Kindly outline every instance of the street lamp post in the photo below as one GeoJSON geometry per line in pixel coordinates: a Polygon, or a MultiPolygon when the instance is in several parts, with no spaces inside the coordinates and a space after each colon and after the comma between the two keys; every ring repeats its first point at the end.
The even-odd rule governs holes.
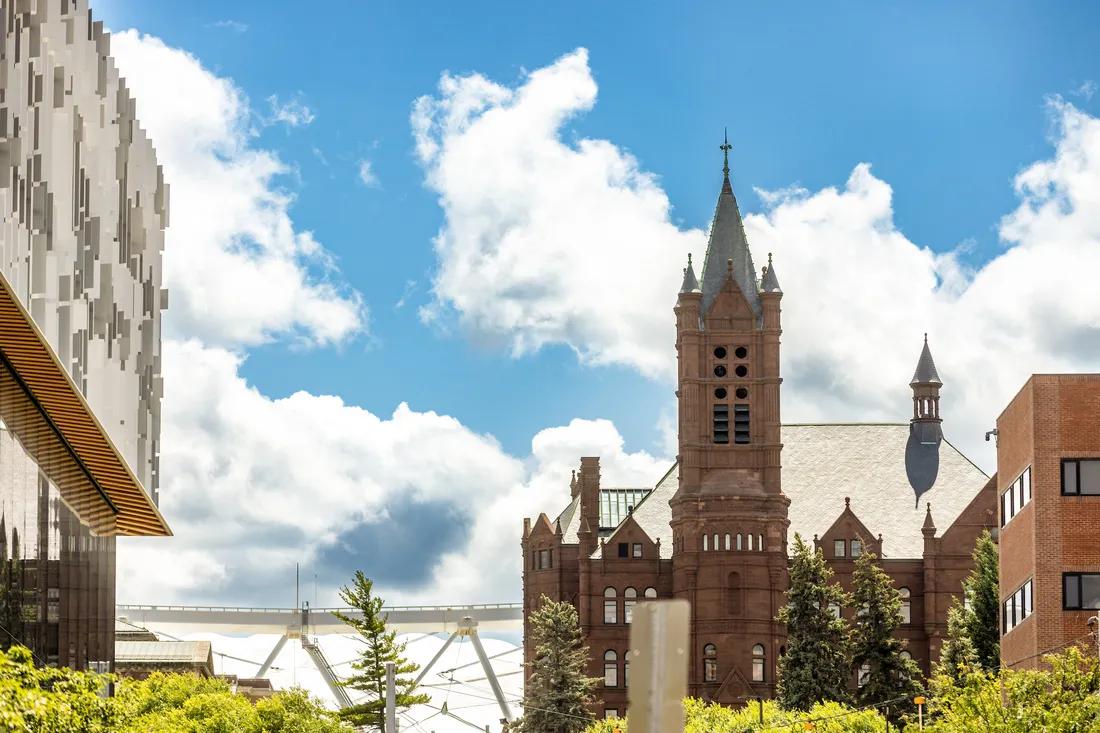
{"type": "Polygon", "coordinates": [[[923,696],[919,696],[914,698],[914,703],[916,703],[918,707],[918,711],[919,729],[923,731],[923,706],[925,702],[925,698],[923,696]]]}

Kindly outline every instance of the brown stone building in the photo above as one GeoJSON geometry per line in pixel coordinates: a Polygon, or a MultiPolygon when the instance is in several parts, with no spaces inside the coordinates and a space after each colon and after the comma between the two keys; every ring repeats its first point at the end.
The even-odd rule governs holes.
{"type": "Polygon", "coordinates": [[[1100,375],[1033,375],[997,420],[998,447],[997,451],[1001,521],[1002,662],[1010,668],[1036,667],[1044,653],[1080,642],[1091,645],[1089,619],[1098,615],[1100,607],[1100,375]]]}
{"type": "MultiPolygon", "coordinates": [[[[927,673],[945,637],[947,611],[971,568],[971,552],[982,529],[996,527],[996,484],[942,437],[939,398],[941,384],[926,340],[911,385],[914,409],[909,423],[783,425],[780,418],[781,362],[781,290],[771,260],[758,279],[726,166],[700,284],[689,259],[675,309],[678,361],[679,453],[676,464],[651,488],[601,487],[598,457],[583,458],[572,483],[570,503],[556,519],[525,520],[523,536],[525,614],[529,615],[542,595],[576,604],[591,653],[590,675],[604,678],[597,714],[614,716],[626,714],[629,665],[625,658],[633,606],[650,598],[686,598],[692,607],[690,695],[736,706],[748,696],[774,697],[778,657],[784,653],[786,629],[775,620],[787,589],[788,544],[796,533],[820,547],[839,580],[849,588],[855,559],[863,551],[875,552],[903,595],[906,622],[900,631],[913,657],[927,673]]],[[[848,617],[854,609],[835,609],[848,617]]]]}

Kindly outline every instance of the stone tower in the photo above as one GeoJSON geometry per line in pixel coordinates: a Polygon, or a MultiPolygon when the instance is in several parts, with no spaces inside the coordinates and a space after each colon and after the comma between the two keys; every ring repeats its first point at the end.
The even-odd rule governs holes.
{"type": "Polygon", "coordinates": [[[785,641],[785,630],[775,619],[784,600],[788,582],[786,544],[789,501],[781,490],[780,384],[780,288],[771,260],[758,280],[730,180],[726,142],[724,176],[699,285],[689,258],[675,312],[677,325],[680,487],[670,502],[673,537],[673,595],[689,600],[693,610],[690,695],[730,705],[742,705],[746,696],[774,697],[777,663],[785,641]]]}

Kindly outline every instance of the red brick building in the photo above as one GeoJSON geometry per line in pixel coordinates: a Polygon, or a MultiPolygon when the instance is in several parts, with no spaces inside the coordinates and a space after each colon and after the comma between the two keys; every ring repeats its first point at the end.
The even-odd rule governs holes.
{"type": "MultiPolygon", "coordinates": [[[[971,552],[982,529],[996,527],[996,484],[942,437],[939,400],[941,383],[926,341],[911,383],[914,411],[908,423],[783,425],[780,418],[781,289],[771,260],[758,279],[726,166],[701,279],[696,278],[690,258],[674,311],[677,325],[679,434],[678,462],[651,488],[601,487],[598,457],[584,457],[571,485],[570,503],[556,519],[525,520],[523,534],[525,615],[529,615],[542,595],[576,604],[591,653],[590,675],[604,678],[597,714],[612,716],[626,714],[629,665],[625,658],[633,606],[650,598],[686,598],[692,607],[690,695],[738,706],[749,696],[774,697],[777,663],[785,648],[787,630],[775,620],[787,589],[788,545],[796,533],[820,547],[840,582],[849,588],[855,559],[862,551],[874,551],[905,597],[903,636],[913,657],[927,673],[946,635],[946,613],[971,568],[971,552]]],[[[835,609],[849,618],[854,609],[835,609]]]]}
{"type": "Polygon", "coordinates": [[[1036,667],[1044,653],[1080,642],[1092,646],[1088,621],[1100,610],[1100,374],[1083,375],[1033,375],[997,420],[998,489],[1001,517],[1002,662],[1010,668],[1036,667]]]}

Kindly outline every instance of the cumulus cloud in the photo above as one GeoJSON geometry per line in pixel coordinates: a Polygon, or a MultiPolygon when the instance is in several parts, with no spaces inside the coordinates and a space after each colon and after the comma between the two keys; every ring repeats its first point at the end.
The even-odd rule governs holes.
{"type": "MultiPolygon", "coordinates": [[[[1020,206],[999,224],[1003,249],[978,269],[966,265],[969,241],[946,253],[911,241],[893,222],[893,190],[864,163],[854,169],[843,185],[812,192],[796,187],[759,194],[766,210],[746,217],[745,226],[758,261],[771,251],[784,294],[784,420],[905,420],[909,412],[908,384],[926,331],[945,382],[944,410],[947,433],[989,468],[993,454],[980,438],[1030,372],[1092,370],[1100,353],[1100,294],[1092,274],[1099,263],[1100,121],[1057,98],[1050,103],[1056,149],[1052,159],[1031,164],[1015,181],[1020,206]]],[[[517,356],[551,343],[569,344],[586,362],[626,364],[660,380],[674,379],[674,326],[671,313],[686,250],[700,256],[706,233],[701,229],[680,230],[669,221],[670,204],[653,175],[641,170],[632,156],[608,141],[573,138],[567,123],[593,107],[598,90],[581,49],[507,87],[477,75],[442,77],[437,94],[417,100],[410,120],[428,185],[437,192],[446,219],[435,243],[439,261],[428,318],[454,314],[467,328],[508,337],[517,356]]]]}
{"type": "Polygon", "coordinates": [[[635,157],[606,141],[582,139],[572,145],[562,140],[562,126],[595,104],[597,90],[583,49],[529,75],[517,89],[506,88],[479,75],[442,77],[439,96],[418,99],[412,117],[418,155],[426,170],[428,185],[437,192],[447,221],[435,241],[440,265],[433,282],[434,302],[421,311],[425,320],[440,319],[453,312],[467,329],[510,339],[513,353],[520,356],[552,343],[567,343],[589,364],[631,364],[650,376],[666,376],[672,368],[671,310],[689,251],[699,258],[706,244],[702,231],[680,231],[670,220],[671,204],[653,175],[641,170],[635,157]]]}
{"type": "Polygon", "coordinates": [[[644,453],[625,453],[621,436],[608,421],[581,421],[538,433],[528,456],[509,456],[491,436],[476,434],[451,417],[413,411],[403,404],[384,419],[331,396],[316,396],[301,392],[276,401],[261,394],[239,375],[240,356],[193,341],[166,343],[164,379],[173,389],[163,436],[161,508],[177,535],[172,539],[128,539],[120,552],[120,602],[285,602],[296,561],[328,582],[327,591],[348,581],[356,566],[374,577],[414,576],[423,583],[382,582],[387,598],[396,601],[455,602],[515,599],[521,560],[516,549],[522,516],[559,510],[568,496],[569,475],[582,455],[603,455],[604,477],[617,485],[652,485],[670,463],[644,453]],[[432,543],[436,532],[453,529],[453,540],[428,559],[400,551],[400,545],[390,542],[377,553],[365,553],[373,535],[395,531],[414,546],[432,543]],[[186,560],[180,577],[157,580],[156,567],[177,566],[177,557],[186,560]],[[342,548],[346,568],[335,578],[328,567],[342,548]],[[349,549],[339,547],[346,537],[359,538],[349,549]],[[157,598],[137,596],[156,591],[157,598]]]}
{"type": "Polygon", "coordinates": [[[364,159],[359,162],[358,169],[358,175],[361,182],[368,186],[375,187],[379,185],[379,181],[372,168],[372,164],[370,160],[364,159]]]}
{"type": "Polygon", "coordinates": [[[255,346],[292,332],[301,343],[320,345],[340,343],[365,327],[367,312],[360,295],[340,281],[331,255],[309,232],[296,230],[288,212],[295,197],[278,186],[278,179],[289,170],[274,152],[256,148],[249,132],[252,113],[246,96],[228,79],[211,74],[194,56],[133,30],[112,35],[112,49],[122,75],[138,101],[138,116],[154,143],[170,189],[171,217],[166,239],[165,282],[171,293],[171,317],[165,322],[170,336],[179,338],[198,337],[208,344],[232,347],[255,346]]]}

